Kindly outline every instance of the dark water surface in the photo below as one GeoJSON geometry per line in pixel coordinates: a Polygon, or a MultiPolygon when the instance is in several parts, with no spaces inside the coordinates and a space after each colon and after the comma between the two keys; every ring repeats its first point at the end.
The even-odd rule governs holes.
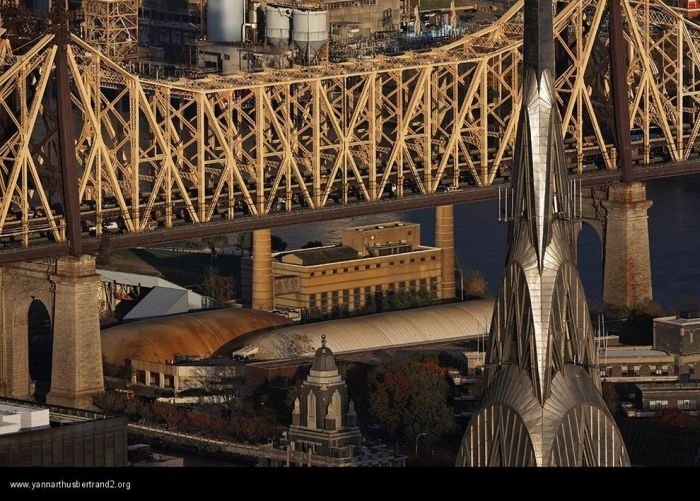
{"type": "MultiPolygon", "coordinates": [[[[700,297],[700,176],[686,176],[650,181],[647,185],[647,195],[654,204],[649,211],[649,225],[654,298],[665,307],[676,306],[689,297],[700,297]]],[[[488,281],[492,296],[496,293],[504,265],[505,255],[505,226],[497,221],[497,200],[455,206],[455,241],[458,257],[464,269],[480,270],[488,281]]],[[[297,248],[311,240],[322,240],[324,244],[339,242],[342,229],[352,226],[399,220],[420,223],[423,243],[431,246],[434,242],[434,209],[424,209],[405,213],[362,217],[290,227],[272,231],[288,242],[290,248],[297,248]]],[[[602,295],[602,246],[597,234],[586,224],[579,238],[579,268],[585,289],[592,305],[600,303],[602,295]]]]}

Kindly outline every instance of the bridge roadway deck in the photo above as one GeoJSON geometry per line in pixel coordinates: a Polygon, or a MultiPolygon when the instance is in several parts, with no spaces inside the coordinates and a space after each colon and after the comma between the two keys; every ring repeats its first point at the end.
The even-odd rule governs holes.
{"type": "MultiPolygon", "coordinates": [[[[88,253],[108,252],[112,250],[132,248],[145,245],[153,245],[265,228],[271,228],[375,214],[413,210],[438,206],[496,199],[500,188],[505,187],[508,183],[496,183],[490,186],[466,188],[451,192],[436,193],[428,195],[412,195],[401,198],[369,202],[355,202],[342,206],[317,209],[304,209],[261,216],[245,216],[232,220],[150,231],[143,233],[122,234],[83,239],[83,252],[88,253]]],[[[69,254],[69,246],[63,243],[50,244],[0,251],[0,266],[12,263],[47,258],[65,256],[69,254]]],[[[662,164],[635,168],[635,178],[640,181],[687,175],[700,173],[700,161],[695,160],[687,162],[662,164]]],[[[582,186],[587,187],[604,185],[621,180],[621,171],[590,171],[574,178],[581,180],[582,186]]]]}

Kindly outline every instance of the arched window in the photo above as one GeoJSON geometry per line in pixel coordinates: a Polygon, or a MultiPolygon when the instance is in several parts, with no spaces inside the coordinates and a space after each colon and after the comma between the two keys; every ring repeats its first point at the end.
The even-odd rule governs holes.
{"type": "Polygon", "coordinates": [[[331,399],[333,411],[334,416],[331,416],[335,418],[335,424],[336,428],[342,427],[342,402],[341,395],[337,389],[333,394],[331,399]]]}
{"type": "Polygon", "coordinates": [[[317,427],[317,419],[316,402],[316,398],[313,392],[309,392],[307,399],[307,427],[314,429],[318,428],[317,427]]]}

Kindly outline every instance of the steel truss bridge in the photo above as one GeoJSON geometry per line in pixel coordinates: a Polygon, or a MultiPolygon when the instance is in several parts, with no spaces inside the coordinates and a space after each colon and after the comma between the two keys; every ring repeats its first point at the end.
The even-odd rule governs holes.
{"type": "MultiPolygon", "coordinates": [[[[520,103],[522,26],[520,0],[495,24],[446,46],[427,51],[338,64],[198,79],[156,80],[130,73],[127,63],[119,65],[74,35],[66,39],[50,33],[18,48],[0,36],[0,194],[0,264],[69,253],[68,241],[77,239],[87,252],[318,220],[491,198],[508,179],[520,103]],[[74,123],[70,151],[61,162],[61,128],[74,123]],[[125,234],[102,237],[103,223],[118,220],[125,234]],[[66,176],[65,159],[74,163],[73,174],[66,176]],[[63,92],[56,72],[66,72],[63,92]],[[72,217],[63,216],[71,203],[76,209],[72,217]],[[63,204],[62,192],[78,198],[63,204]],[[62,92],[71,99],[60,106],[62,92]]],[[[644,178],[694,172],[698,170],[700,119],[700,27],[661,2],[620,1],[627,47],[629,112],[635,177],[644,178]]],[[[574,0],[558,4],[554,26],[558,74],[556,85],[569,166],[586,184],[607,183],[620,178],[615,145],[608,49],[608,5],[604,0],[574,0]]]]}

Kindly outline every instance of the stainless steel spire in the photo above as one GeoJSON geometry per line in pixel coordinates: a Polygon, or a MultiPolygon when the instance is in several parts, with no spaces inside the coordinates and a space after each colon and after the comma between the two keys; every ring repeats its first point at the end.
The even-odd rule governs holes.
{"type": "Polygon", "coordinates": [[[552,0],[525,0],[523,98],[514,153],[512,214],[508,214],[509,236],[506,268],[495,307],[491,330],[491,343],[486,358],[485,387],[481,408],[473,418],[464,436],[456,464],[466,466],[608,466],[629,465],[629,460],[619,432],[602,399],[589,312],[576,266],[575,236],[581,224],[576,220],[575,202],[567,178],[560,118],[554,94],[554,57],[552,0]]]}

